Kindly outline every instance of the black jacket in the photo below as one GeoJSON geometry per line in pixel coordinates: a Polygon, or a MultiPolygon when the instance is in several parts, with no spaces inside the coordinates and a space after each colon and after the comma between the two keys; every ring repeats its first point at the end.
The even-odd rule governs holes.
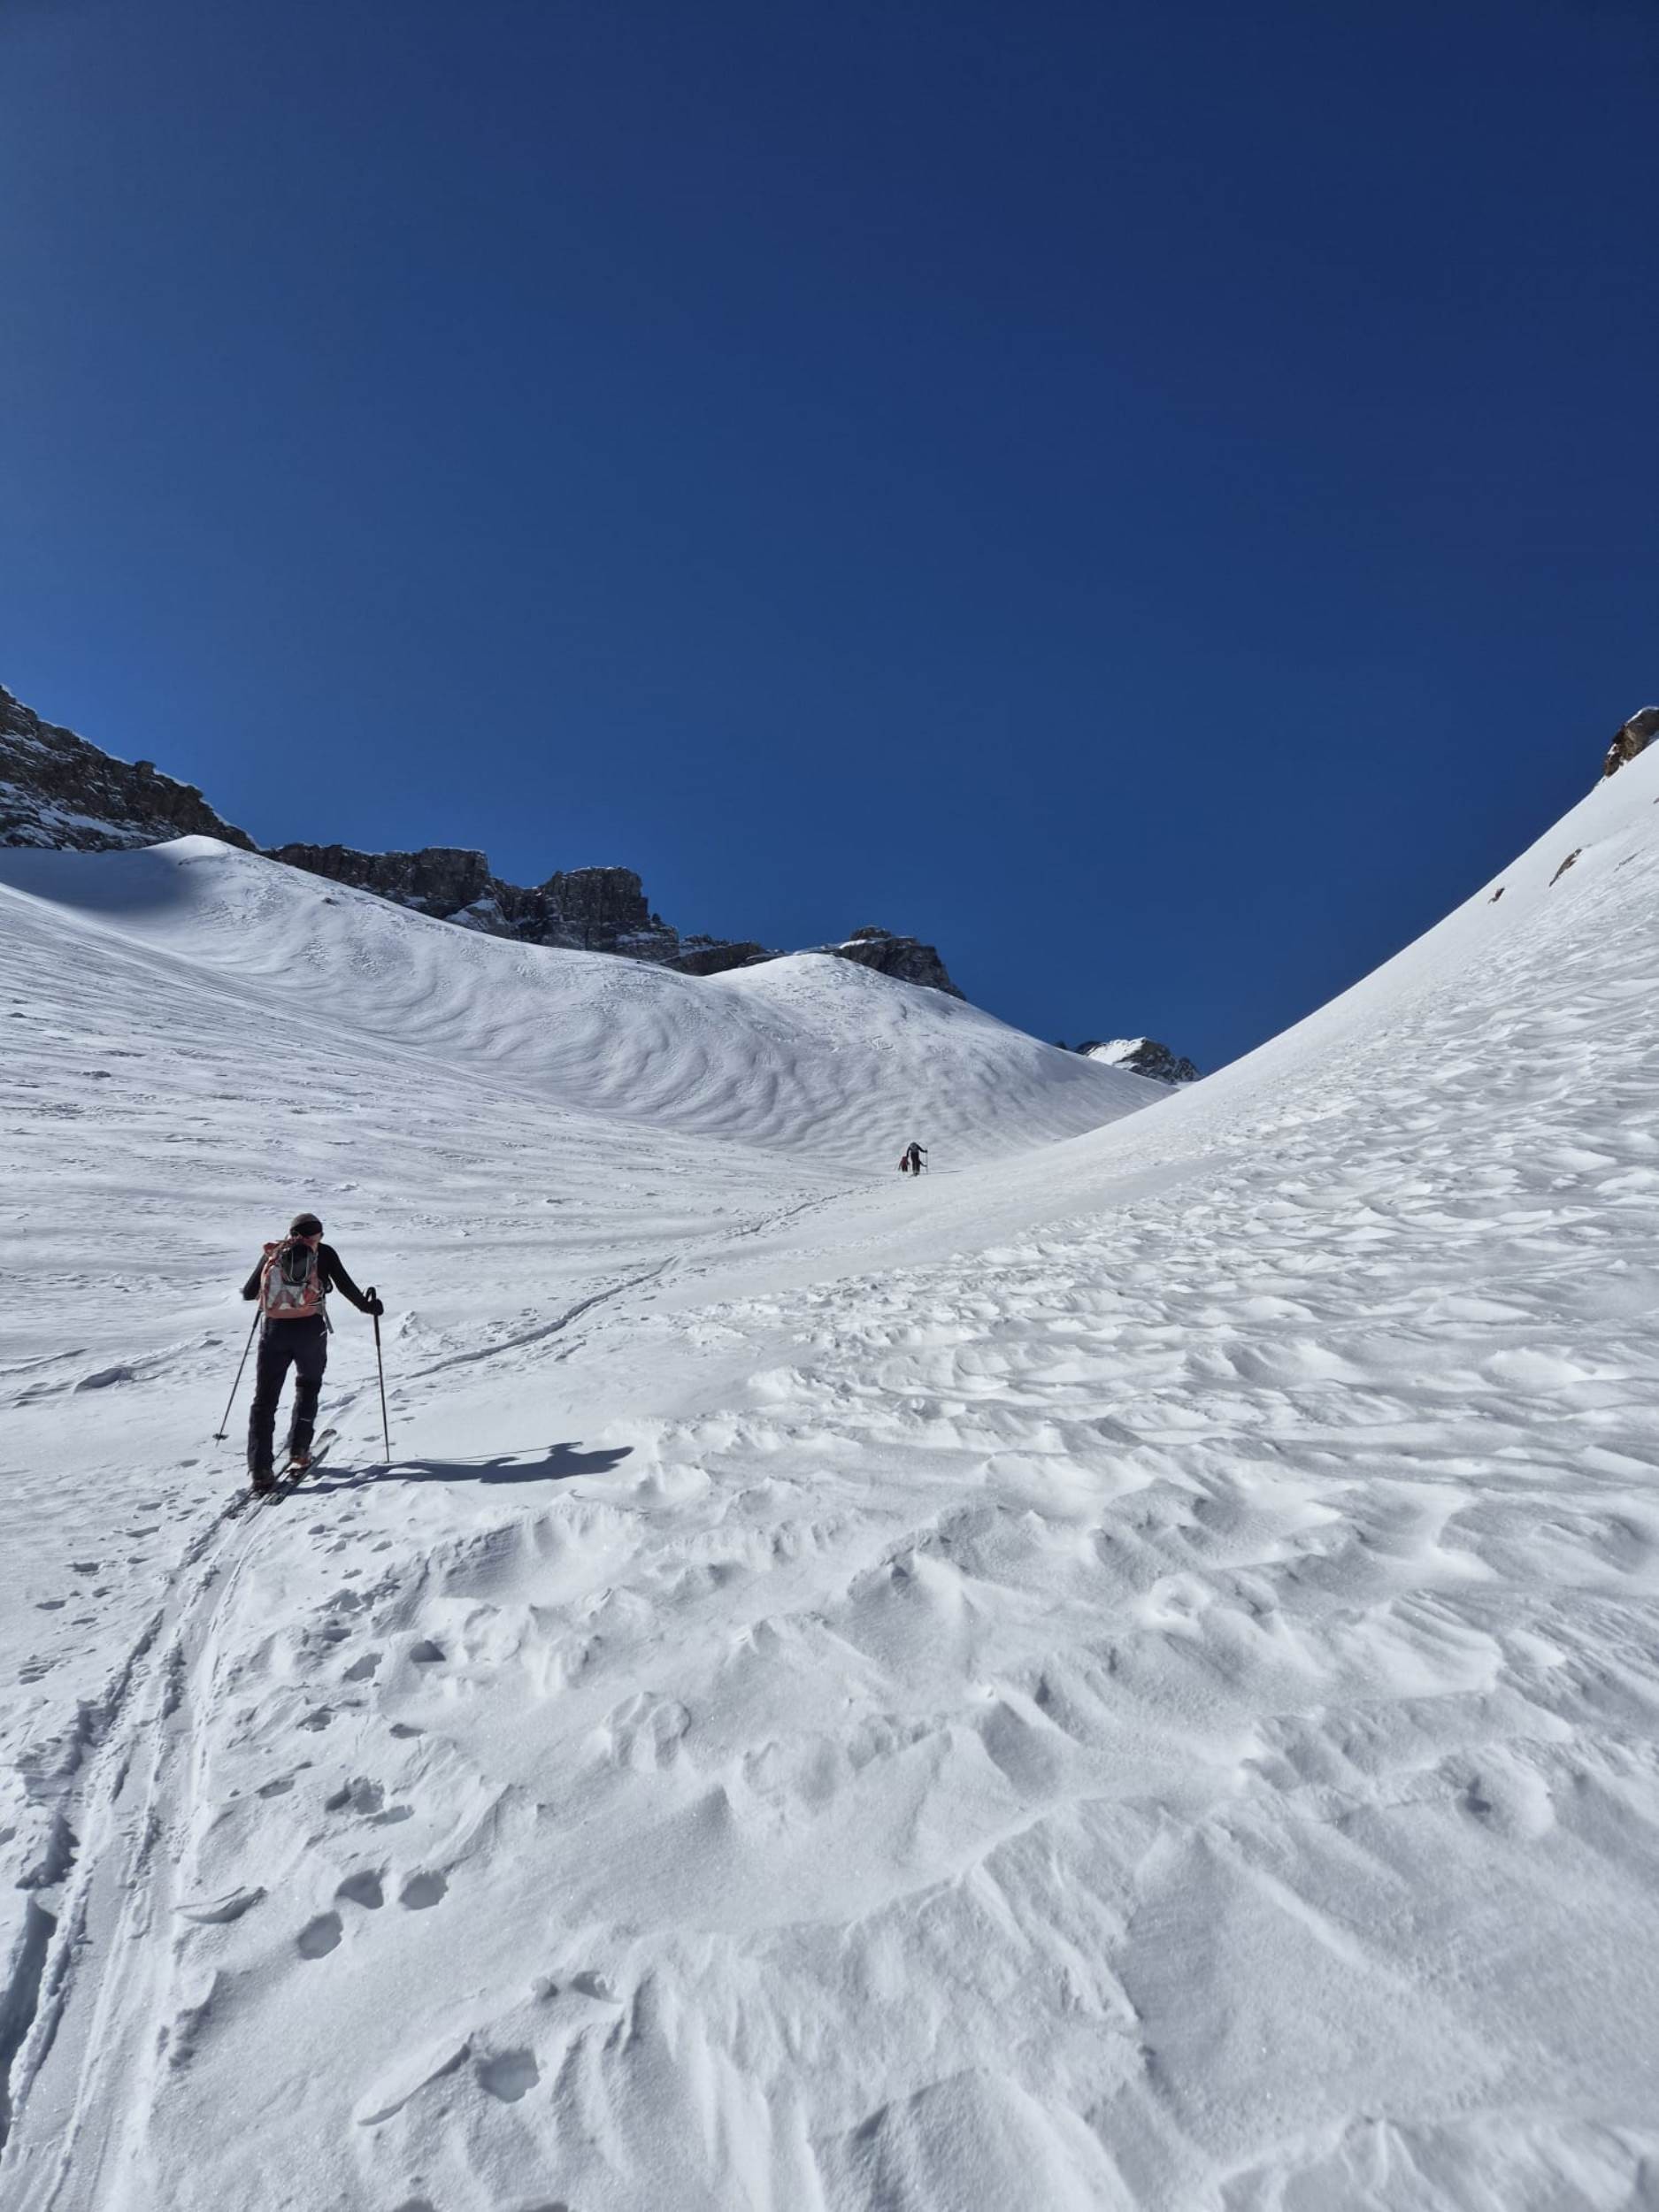
{"type": "MultiPolygon", "coordinates": [[[[324,1241],[318,1248],[319,1270],[325,1289],[336,1289],[360,1311],[367,1311],[367,1300],[345,1271],[334,1248],[324,1241]]],[[[263,1253],[243,1287],[242,1296],[250,1301],[257,1298],[265,1261],[263,1253]]]]}

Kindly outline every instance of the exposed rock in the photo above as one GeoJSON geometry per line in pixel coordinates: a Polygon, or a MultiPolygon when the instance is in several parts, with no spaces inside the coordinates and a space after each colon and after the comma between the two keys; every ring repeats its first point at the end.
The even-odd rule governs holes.
{"type": "Polygon", "coordinates": [[[447,919],[487,897],[492,887],[486,855],[466,849],[427,848],[417,852],[365,853],[342,846],[293,843],[270,850],[268,856],[303,871],[373,893],[382,897],[447,919]]]}
{"type": "Polygon", "coordinates": [[[664,963],[674,959],[680,949],[678,933],[649,910],[638,874],[628,869],[598,867],[557,872],[540,887],[516,887],[492,877],[486,854],[467,849],[428,848],[414,852],[365,853],[336,845],[290,844],[270,850],[268,857],[481,932],[568,949],[603,951],[664,963]]]}
{"type": "Polygon", "coordinates": [[[1079,1054],[1166,1085],[1176,1086],[1200,1080],[1200,1071],[1189,1058],[1176,1056],[1170,1048],[1157,1041],[1144,1037],[1103,1041],[1088,1041],[1072,1048],[1079,1054]]]}
{"type": "Polygon", "coordinates": [[[1602,772],[1603,777],[1610,776],[1644,750],[1659,733],[1659,706],[1647,706],[1631,717],[1615,735],[1605,757],[1602,772]]]}
{"type": "Polygon", "coordinates": [[[839,943],[808,949],[838,956],[873,969],[894,979],[936,989],[958,998],[965,996],[950,978],[936,949],[910,936],[899,935],[881,928],[864,927],[839,943]]]}
{"type": "Polygon", "coordinates": [[[671,961],[680,953],[679,933],[649,910],[638,873],[622,867],[590,867],[554,873],[540,889],[546,903],[549,933],[538,941],[660,962],[671,961]]]}
{"type": "Polygon", "coordinates": [[[707,978],[745,966],[759,964],[782,956],[752,941],[730,942],[699,937],[684,939],[680,953],[669,964],[683,973],[707,978]]]}
{"type": "Polygon", "coordinates": [[[0,844],[97,850],[143,846],[187,834],[207,834],[252,850],[252,840],[207,806],[200,790],[159,772],[150,762],[126,763],[101,750],[67,729],[47,723],[0,687],[0,844]]]}

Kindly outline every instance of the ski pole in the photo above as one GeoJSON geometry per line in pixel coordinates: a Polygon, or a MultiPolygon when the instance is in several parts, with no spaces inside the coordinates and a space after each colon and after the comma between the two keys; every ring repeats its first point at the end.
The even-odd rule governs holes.
{"type": "Polygon", "coordinates": [[[251,1348],[254,1333],[259,1325],[260,1314],[257,1310],[254,1318],[221,1423],[220,1430],[214,1432],[214,1440],[226,1440],[228,1433],[227,1425],[231,1409],[245,1366],[248,1354],[251,1348]]]}
{"type": "MultiPolygon", "coordinates": [[[[377,1360],[377,1371],[382,1414],[383,1440],[385,1446],[387,1463],[390,1463],[389,1434],[388,1426],[380,1325],[380,1317],[378,1313],[372,1315],[377,1360]]],[[[378,1294],[373,1285],[367,1294],[370,1299],[375,1299],[378,1294]]]]}

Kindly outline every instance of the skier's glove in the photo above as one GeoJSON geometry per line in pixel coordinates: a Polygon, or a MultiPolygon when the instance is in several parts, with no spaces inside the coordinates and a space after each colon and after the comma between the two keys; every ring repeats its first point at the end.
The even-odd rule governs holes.
{"type": "Polygon", "coordinates": [[[383,1315],[385,1310],[382,1302],[377,1295],[371,1294],[365,1299],[363,1310],[368,1316],[378,1318],[383,1315]]]}

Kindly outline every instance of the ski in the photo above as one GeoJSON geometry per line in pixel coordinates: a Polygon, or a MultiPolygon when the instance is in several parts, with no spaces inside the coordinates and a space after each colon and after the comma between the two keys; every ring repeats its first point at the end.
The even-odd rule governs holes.
{"type": "Polygon", "coordinates": [[[274,1485],[269,1491],[252,1494],[255,1504],[267,1504],[295,1491],[309,1472],[324,1460],[338,1434],[337,1428],[326,1427],[313,1438],[307,1467],[296,1470],[291,1457],[278,1472],[274,1485]]]}

